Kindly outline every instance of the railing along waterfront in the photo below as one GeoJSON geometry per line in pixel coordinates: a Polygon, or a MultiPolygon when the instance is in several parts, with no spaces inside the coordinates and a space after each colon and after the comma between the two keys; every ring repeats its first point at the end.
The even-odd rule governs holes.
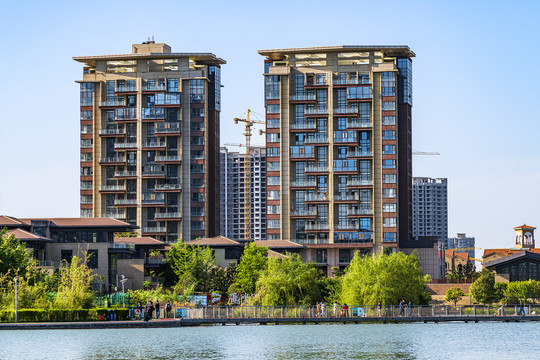
{"type": "Polygon", "coordinates": [[[333,304],[329,304],[324,307],[310,306],[191,306],[173,307],[169,315],[162,310],[161,317],[201,320],[212,320],[216,322],[223,320],[240,320],[259,319],[265,322],[279,321],[283,319],[290,319],[291,322],[308,320],[313,321],[335,321],[361,319],[368,321],[397,321],[401,319],[411,321],[418,321],[443,319],[449,321],[466,321],[470,317],[472,322],[480,319],[489,320],[508,317],[536,317],[540,322],[540,304],[535,304],[522,306],[518,305],[470,305],[458,306],[450,305],[412,306],[386,305],[378,309],[378,305],[350,305],[345,310],[342,305],[338,305],[335,310],[333,304]]]}

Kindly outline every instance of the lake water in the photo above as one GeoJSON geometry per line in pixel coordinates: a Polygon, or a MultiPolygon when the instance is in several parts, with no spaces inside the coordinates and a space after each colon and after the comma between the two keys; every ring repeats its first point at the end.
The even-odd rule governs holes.
{"type": "Polygon", "coordinates": [[[395,324],[319,325],[215,326],[162,329],[71,330],[0,331],[0,359],[212,359],[461,359],[540,359],[540,323],[451,323],[423,324],[395,324]]]}

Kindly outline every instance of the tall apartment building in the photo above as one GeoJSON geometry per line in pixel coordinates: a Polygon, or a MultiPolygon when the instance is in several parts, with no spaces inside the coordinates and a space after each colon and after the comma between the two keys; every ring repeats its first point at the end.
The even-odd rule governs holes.
{"type": "Polygon", "coordinates": [[[447,179],[441,178],[413,177],[413,237],[416,239],[423,237],[434,237],[441,241],[445,242],[448,237],[448,211],[447,188],[447,179]]]}
{"type": "Polygon", "coordinates": [[[448,238],[446,241],[446,245],[447,249],[451,249],[455,252],[467,252],[470,258],[475,258],[475,238],[468,236],[464,233],[457,233],[456,237],[448,238]]]}
{"type": "Polygon", "coordinates": [[[230,152],[226,147],[222,147],[220,157],[221,170],[220,181],[220,199],[221,203],[220,226],[220,234],[234,240],[242,240],[246,239],[261,240],[266,240],[266,149],[262,147],[251,147],[251,155],[250,208],[251,217],[250,236],[246,234],[245,220],[246,202],[245,184],[246,164],[246,155],[238,152],[230,152]]]}
{"type": "Polygon", "coordinates": [[[84,65],[82,80],[80,84],[81,137],[81,217],[113,217],[140,226],[142,235],[149,235],[164,241],[188,240],[203,236],[214,236],[219,234],[219,169],[221,66],[225,61],[210,53],[173,53],[168,45],[150,41],[132,45],[132,54],[73,57],[84,65]]]}
{"type": "Polygon", "coordinates": [[[293,240],[313,248],[313,260],[324,268],[348,263],[352,249],[377,252],[382,250],[389,251],[405,243],[411,238],[412,169],[411,160],[412,59],[415,55],[407,46],[335,46],[329,47],[260,50],[259,54],[266,58],[264,63],[267,134],[267,238],[293,240]]]}

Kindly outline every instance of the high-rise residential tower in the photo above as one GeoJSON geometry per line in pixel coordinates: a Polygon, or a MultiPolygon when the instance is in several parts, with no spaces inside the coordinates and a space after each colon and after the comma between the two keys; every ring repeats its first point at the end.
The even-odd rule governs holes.
{"type": "Polygon", "coordinates": [[[266,240],[266,149],[263,147],[251,147],[251,169],[250,174],[251,180],[250,184],[251,198],[250,210],[251,216],[250,236],[246,234],[245,220],[246,202],[245,183],[246,159],[246,155],[238,152],[230,152],[226,147],[222,147],[221,150],[220,202],[221,200],[220,229],[220,234],[228,238],[235,240],[242,240],[246,239],[257,240],[266,240]]]}
{"type": "Polygon", "coordinates": [[[423,237],[434,237],[441,241],[446,242],[448,235],[448,221],[447,178],[442,178],[413,177],[413,237],[416,239],[423,237]]]}
{"type": "Polygon", "coordinates": [[[81,138],[81,217],[114,217],[139,226],[142,234],[171,242],[179,239],[188,240],[203,236],[216,236],[219,232],[219,169],[221,66],[225,61],[210,53],[173,53],[169,45],[150,41],[132,45],[132,54],[73,57],[84,65],[82,82],[80,82],[81,138]]]}
{"type": "Polygon", "coordinates": [[[412,185],[411,154],[412,62],[415,55],[407,46],[334,46],[327,47],[260,50],[259,54],[265,57],[265,96],[267,128],[267,239],[281,239],[299,242],[313,249],[313,260],[324,268],[347,263],[354,248],[377,252],[382,250],[389,251],[411,240],[411,189],[412,185]]]}

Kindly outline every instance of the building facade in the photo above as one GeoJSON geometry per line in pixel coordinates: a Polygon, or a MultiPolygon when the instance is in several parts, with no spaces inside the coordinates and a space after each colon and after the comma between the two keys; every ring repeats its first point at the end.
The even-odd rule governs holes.
{"type": "Polygon", "coordinates": [[[448,211],[447,188],[447,179],[441,178],[413,177],[413,214],[412,218],[413,222],[413,237],[416,239],[423,237],[435,237],[442,242],[448,240],[448,211]]]}
{"type": "Polygon", "coordinates": [[[331,47],[260,50],[259,54],[265,57],[264,63],[267,147],[267,239],[282,239],[304,244],[312,250],[312,258],[323,268],[348,264],[353,249],[361,249],[368,252],[391,251],[411,239],[412,215],[411,115],[412,105],[412,58],[416,55],[406,46],[336,46],[331,47]]]}
{"type": "Polygon", "coordinates": [[[456,237],[452,237],[447,239],[446,246],[447,249],[451,249],[457,252],[467,252],[470,258],[475,258],[475,238],[468,236],[464,233],[457,233],[456,237]]]}
{"type": "Polygon", "coordinates": [[[251,200],[250,207],[251,218],[250,235],[246,234],[245,220],[246,202],[245,184],[246,164],[246,155],[238,152],[230,152],[226,147],[222,147],[220,155],[221,172],[220,179],[220,234],[230,239],[237,240],[266,240],[266,149],[262,147],[251,147],[250,195],[251,200]]]}
{"type": "Polygon", "coordinates": [[[225,61],[210,53],[173,53],[168,45],[150,41],[132,45],[132,54],[73,57],[76,61],[84,63],[83,78],[80,84],[81,139],[81,217],[112,217],[139,226],[141,235],[154,237],[162,241],[173,242],[180,238],[186,240],[204,236],[216,236],[219,232],[219,169],[221,66],[225,61]]]}

